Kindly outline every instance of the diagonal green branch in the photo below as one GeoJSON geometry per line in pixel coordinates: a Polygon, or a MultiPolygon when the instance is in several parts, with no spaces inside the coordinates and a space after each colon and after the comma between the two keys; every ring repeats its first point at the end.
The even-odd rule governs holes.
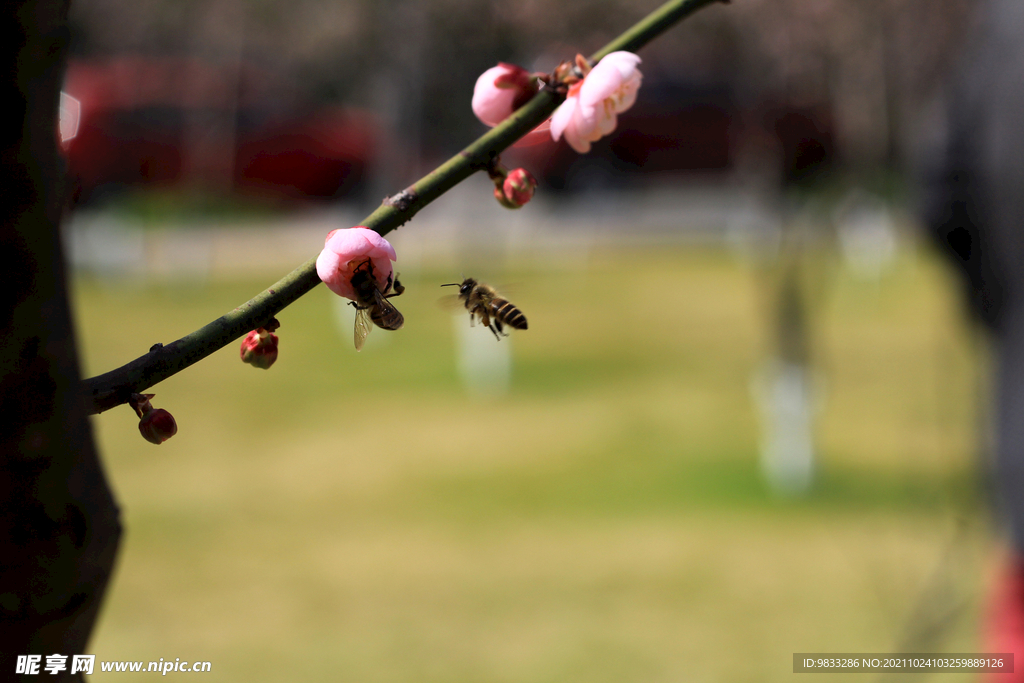
{"type": "MultiPolygon", "coordinates": [[[[269,288],[237,308],[177,341],[161,346],[121,367],[83,382],[91,413],[95,414],[127,402],[132,393],[139,393],[199,361],[264,323],[319,284],[314,256],[269,288]]],[[[546,89],[540,92],[510,117],[413,185],[390,198],[363,221],[362,225],[384,235],[408,221],[421,209],[476,172],[486,167],[491,160],[550,116],[561,102],[562,97],[546,89]]],[[[680,20],[707,5],[728,0],[670,0],[593,55],[589,59],[594,64],[610,52],[621,50],[635,52],[680,20]]]]}
{"type": "Polygon", "coordinates": [[[653,39],[678,22],[705,6],[718,2],[729,4],[731,0],[691,0],[676,2],[666,2],[619,36],[610,42],[589,58],[591,62],[595,63],[611,52],[620,51],[636,52],[653,39]]]}

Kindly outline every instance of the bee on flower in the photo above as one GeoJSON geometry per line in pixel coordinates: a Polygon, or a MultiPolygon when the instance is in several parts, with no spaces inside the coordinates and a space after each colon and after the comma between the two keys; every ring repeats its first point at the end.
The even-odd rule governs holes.
{"type": "Polygon", "coordinates": [[[392,262],[396,260],[396,253],[388,241],[374,231],[361,226],[351,228],[335,230],[328,234],[324,247],[316,262],[318,277],[335,293],[351,300],[357,311],[355,322],[354,340],[356,351],[361,350],[364,340],[374,325],[383,329],[396,330],[403,326],[404,318],[388,300],[404,291],[393,270],[392,262]]]}

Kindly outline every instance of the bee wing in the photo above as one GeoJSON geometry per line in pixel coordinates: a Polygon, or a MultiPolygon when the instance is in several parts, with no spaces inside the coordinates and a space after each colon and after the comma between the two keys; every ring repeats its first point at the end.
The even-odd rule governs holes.
{"type": "Polygon", "coordinates": [[[354,343],[356,351],[360,351],[368,334],[372,328],[372,324],[368,308],[357,308],[354,327],[354,343]]]}
{"type": "Polygon", "coordinates": [[[447,310],[454,310],[463,306],[463,300],[456,294],[440,297],[438,300],[438,305],[447,310]]]}
{"type": "Polygon", "coordinates": [[[375,293],[377,320],[374,322],[374,316],[370,316],[371,321],[384,329],[393,330],[400,329],[404,323],[404,317],[390,301],[378,292],[375,293]]]}

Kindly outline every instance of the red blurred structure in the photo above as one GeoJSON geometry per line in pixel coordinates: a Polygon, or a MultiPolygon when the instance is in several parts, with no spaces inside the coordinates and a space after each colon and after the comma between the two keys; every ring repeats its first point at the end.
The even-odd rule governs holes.
{"type": "Polygon", "coordinates": [[[646,83],[635,106],[620,116],[618,126],[612,134],[595,143],[587,155],[579,155],[564,143],[544,142],[531,147],[518,148],[508,158],[534,169],[549,188],[571,191],[648,181],[670,174],[724,174],[735,169],[739,112],[725,92],[698,92],[646,83]]]}
{"type": "Polygon", "coordinates": [[[377,131],[369,115],[349,109],[335,108],[321,108],[305,116],[280,120],[247,130],[239,138],[236,150],[234,180],[236,188],[249,192],[266,193],[294,198],[333,198],[353,193],[359,189],[374,155],[377,131]]]}
{"type": "Polygon", "coordinates": [[[152,59],[130,56],[96,62],[72,61],[69,65],[64,90],[82,103],[79,133],[66,147],[71,174],[79,182],[78,202],[88,202],[129,188],[187,186],[215,193],[233,192],[273,199],[334,199],[360,190],[380,135],[369,113],[337,107],[320,107],[300,112],[276,110],[271,104],[282,88],[260,71],[248,65],[216,66],[193,59],[152,59]]]}
{"type": "Polygon", "coordinates": [[[587,155],[579,155],[566,144],[547,141],[532,146],[516,148],[508,153],[506,163],[527,166],[551,189],[573,191],[618,187],[647,182],[674,182],[685,178],[724,179],[736,172],[750,154],[759,154],[770,166],[759,171],[779,180],[784,187],[809,184],[827,178],[837,159],[831,113],[825,105],[810,107],[781,102],[760,101],[746,107],[739,105],[726,84],[719,87],[692,87],[654,82],[645,84],[634,107],[621,115],[615,132],[595,143],[587,155]]]}
{"type": "MultiPolygon", "coordinates": [[[[81,102],[81,120],[77,136],[66,146],[71,174],[79,182],[78,202],[87,203],[134,188],[186,188],[210,195],[243,195],[273,201],[358,197],[366,188],[383,134],[370,112],[325,105],[301,110],[295,105],[285,108],[277,103],[300,101],[292,90],[246,62],[218,65],[194,59],[125,56],[95,62],[70,61],[64,91],[81,102]]],[[[826,176],[835,157],[830,112],[761,102],[752,110],[737,103],[728,84],[694,86],[650,80],[634,107],[621,116],[616,132],[594,144],[590,153],[581,156],[562,143],[547,142],[506,152],[505,163],[529,168],[547,189],[574,191],[630,185],[686,176],[729,177],[752,141],[767,141],[775,161],[771,174],[780,176],[784,184],[803,183],[826,176]]]]}

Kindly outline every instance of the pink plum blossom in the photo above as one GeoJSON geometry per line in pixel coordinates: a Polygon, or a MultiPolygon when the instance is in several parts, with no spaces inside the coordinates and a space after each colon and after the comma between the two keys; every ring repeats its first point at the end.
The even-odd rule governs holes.
{"type": "Polygon", "coordinates": [[[337,229],[330,232],[326,239],[324,248],[317,259],[316,266],[318,275],[331,291],[341,296],[356,301],[356,294],[351,283],[352,276],[355,270],[368,259],[372,262],[374,276],[381,291],[385,291],[393,272],[391,262],[396,260],[396,253],[388,241],[374,231],[361,226],[347,229],[337,229]]]}
{"type": "Polygon", "coordinates": [[[554,140],[559,140],[563,135],[570,146],[580,154],[590,151],[591,143],[614,131],[617,124],[617,115],[629,109],[635,101],[642,77],[637,67],[641,60],[636,54],[620,51],[608,54],[589,72],[583,80],[572,85],[567,98],[555,112],[551,119],[551,133],[554,140]]]}

